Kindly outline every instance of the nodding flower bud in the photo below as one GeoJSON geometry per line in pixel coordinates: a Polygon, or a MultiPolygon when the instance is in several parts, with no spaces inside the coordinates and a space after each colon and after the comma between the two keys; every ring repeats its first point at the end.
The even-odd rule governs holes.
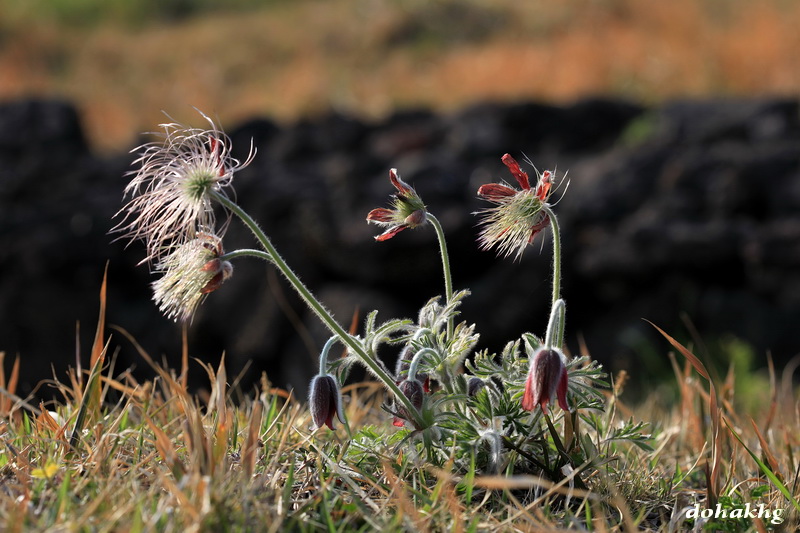
{"type": "Polygon", "coordinates": [[[543,412],[547,414],[547,405],[555,395],[561,408],[565,411],[569,410],[566,398],[568,379],[565,363],[565,358],[559,349],[552,348],[540,348],[532,357],[522,399],[522,408],[531,412],[536,405],[540,406],[543,412]]]}
{"type": "Polygon", "coordinates": [[[486,385],[484,381],[480,378],[473,376],[468,380],[467,385],[467,393],[469,397],[475,397],[486,385]]]}
{"type": "Polygon", "coordinates": [[[341,405],[341,397],[338,384],[335,378],[328,374],[321,374],[314,377],[310,386],[309,405],[311,412],[312,418],[317,429],[326,424],[332,430],[334,429],[333,420],[335,414],[343,424],[345,422],[341,405]]]}
{"type": "MultiPolygon", "coordinates": [[[[411,402],[414,407],[419,411],[422,407],[424,396],[424,392],[422,383],[415,379],[406,379],[398,383],[398,386],[401,391],[411,402]]],[[[406,420],[414,419],[412,415],[401,403],[396,402],[397,408],[397,415],[393,419],[393,426],[402,427],[406,420]]]]}

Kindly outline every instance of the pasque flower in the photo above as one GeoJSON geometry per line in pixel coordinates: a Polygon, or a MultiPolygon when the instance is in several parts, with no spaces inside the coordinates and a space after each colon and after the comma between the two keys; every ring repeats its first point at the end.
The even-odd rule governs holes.
{"type": "Polygon", "coordinates": [[[215,216],[209,192],[214,191],[224,196],[235,173],[249,164],[256,153],[252,145],[246,160],[242,163],[230,156],[230,140],[208,116],[201,114],[210,124],[210,129],[191,128],[175,123],[161,124],[163,141],[145,144],[137,149],[141,153],[134,163],[140,169],[129,173],[133,176],[124,193],[131,200],[116,214],[123,219],[112,231],[122,233],[122,237],[145,242],[147,254],[143,262],[157,263],[173,252],[175,248],[195,238],[204,228],[215,227],[215,216]]]}
{"type": "Polygon", "coordinates": [[[396,169],[390,169],[389,178],[393,186],[397,189],[397,193],[393,197],[391,209],[383,208],[373,209],[367,216],[367,221],[388,228],[382,234],[375,237],[376,241],[384,241],[391,238],[406,228],[415,228],[425,224],[429,218],[426,207],[417,193],[412,187],[400,179],[396,169]]]}
{"type": "Polygon", "coordinates": [[[531,412],[536,405],[540,406],[543,412],[547,414],[547,406],[552,400],[553,396],[557,397],[558,404],[565,411],[569,410],[566,398],[568,379],[565,363],[565,357],[560,350],[553,348],[541,348],[535,352],[531,360],[522,399],[522,408],[531,412]]]}
{"type": "Polygon", "coordinates": [[[191,319],[197,307],[205,295],[215,290],[232,275],[233,267],[231,263],[220,258],[223,254],[221,238],[214,233],[203,231],[194,238],[172,249],[170,253],[156,265],[156,271],[163,274],[160,278],[153,283],[154,299],[162,312],[170,319],[186,321],[191,319]]]}
{"type": "Polygon", "coordinates": [[[333,416],[337,416],[342,423],[346,423],[342,411],[340,390],[336,380],[331,374],[318,374],[311,382],[309,398],[309,405],[313,421],[317,429],[326,424],[332,431],[334,428],[333,416]]]}
{"type": "Polygon", "coordinates": [[[484,217],[480,223],[483,227],[479,235],[479,242],[482,249],[496,248],[499,254],[507,257],[513,253],[519,258],[528,244],[532,242],[536,235],[550,224],[549,216],[544,208],[551,194],[554,175],[551,171],[545,171],[538,175],[537,183],[532,186],[528,175],[511,155],[505,154],[501,159],[518,182],[520,190],[504,184],[494,183],[482,185],[478,191],[478,196],[497,205],[479,212],[484,217]]]}

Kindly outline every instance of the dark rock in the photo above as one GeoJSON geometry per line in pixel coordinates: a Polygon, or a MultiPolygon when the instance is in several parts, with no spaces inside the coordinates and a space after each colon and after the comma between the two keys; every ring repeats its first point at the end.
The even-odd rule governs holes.
{"type": "MultiPolygon", "coordinates": [[[[679,337],[687,338],[683,316],[710,341],[732,334],[752,344],[760,358],[769,350],[779,363],[800,352],[796,329],[800,314],[800,118],[798,101],[773,99],[670,102],[652,110],[616,100],[589,99],[564,107],[534,103],[484,103],[444,116],[421,110],[400,112],[376,124],[334,113],[284,126],[258,117],[230,130],[236,158],[246,158],[251,139],[258,152],[255,161],[236,176],[236,199],[258,222],[299,275],[347,328],[355,312],[362,318],[375,307],[382,321],[395,316],[413,318],[420,305],[443,291],[438,245],[432,229],[406,230],[387,243],[373,241],[380,230],[364,221],[371,208],[387,206],[392,190],[388,169],[396,166],[445,226],[456,288],[470,288],[473,294],[464,301],[461,318],[477,324],[482,348],[498,350],[525,330],[543,334],[549,309],[551,245],[547,235],[514,263],[477,250],[474,212],[487,207],[475,198],[478,185],[492,181],[514,181],[499,159],[506,151],[543,169],[558,166],[559,174],[569,170],[569,188],[556,208],[563,231],[563,291],[568,303],[568,347],[577,353],[582,338],[595,358],[644,378],[670,372],[665,344],[641,318],[649,319],[679,337]]],[[[161,317],[150,299],[147,267],[135,265],[144,257],[140,243],[115,242],[109,235],[134,154],[103,158],[93,155],[85,144],[77,111],[64,102],[20,101],[0,105],[0,349],[22,357],[23,394],[54,371],[61,378],[78,353],[85,366],[98,310],[97,298],[105,264],[109,264],[108,321],[128,331],[152,357],[179,366],[181,327],[161,317]],[[75,322],[81,323],[77,350],[75,322]]],[[[242,382],[246,387],[265,369],[274,383],[304,389],[315,368],[314,354],[329,336],[278,274],[261,261],[238,260],[234,277],[205,300],[189,329],[189,355],[216,365],[224,351],[231,376],[249,366],[242,382]]],[[[113,329],[118,372],[133,365],[144,376],[148,369],[132,343],[113,329]]],[[[248,230],[234,221],[226,237],[226,249],[255,246],[248,230]]],[[[191,382],[203,386],[203,370],[193,363],[191,382]]]]}

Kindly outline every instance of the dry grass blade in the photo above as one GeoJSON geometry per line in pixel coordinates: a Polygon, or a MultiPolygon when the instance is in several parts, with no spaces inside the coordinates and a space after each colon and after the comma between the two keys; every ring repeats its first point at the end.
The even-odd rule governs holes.
{"type": "Polygon", "coordinates": [[[709,413],[711,420],[711,447],[712,455],[708,480],[707,494],[711,508],[716,505],[720,492],[720,472],[722,457],[720,433],[721,416],[720,409],[718,405],[716,388],[704,364],[689,350],[663,330],[651,322],[646,320],[650,324],[680,352],[709,383],[709,413]]]}
{"type": "Polygon", "coordinates": [[[103,359],[105,355],[104,344],[105,317],[106,311],[106,303],[108,264],[107,262],[104,272],[104,275],[100,290],[100,307],[98,315],[98,320],[97,327],[92,347],[90,365],[94,366],[98,359],[103,359]]]}
{"type": "Polygon", "coordinates": [[[248,430],[242,453],[242,461],[246,475],[248,479],[252,478],[254,472],[258,449],[260,448],[259,438],[261,425],[263,418],[263,403],[257,398],[253,404],[248,426],[248,430]]]}
{"type": "Polygon", "coordinates": [[[751,418],[750,420],[755,433],[759,441],[763,453],[772,472],[783,482],[783,477],[780,471],[778,463],[766,440],[753,419],[751,418]]]}
{"type": "Polygon", "coordinates": [[[106,345],[101,351],[101,355],[94,360],[85,389],[82,396],[74,427],[69,440],[70,446],[76,451],[80,440],[80,436],[90,410],[95,410],[99,409],[100,399],[99,377],[101,368],[105,357],[105,352],[108,346],[106,345]]]}
{"type": "Polygon", "coordinates": [[[0,387],[10,395],[3,395],[0,399],[0,417],[6,417],[10,416],[12,408],[12,399],[11,395],[15,395],[19,376],[19,364],[20,360],[18,355],[15,359],[10,376],[7,382],[4,369],[5,357],[5,352],[0,352],[0,387]]]}

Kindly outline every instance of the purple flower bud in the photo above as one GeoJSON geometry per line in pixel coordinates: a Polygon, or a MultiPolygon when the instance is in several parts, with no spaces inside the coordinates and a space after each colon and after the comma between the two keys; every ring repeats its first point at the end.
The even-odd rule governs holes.
{"type": "MultiPolygon", "coordinates": [[[[417,410],[421,409],[423,403],[424,395],[423,385],[417,380],[410,380],[406,379],[398,383],[399,388],[417,410]]],[[[397,402],[397,415],[393,418],[393,426],[402,427],[405,421],[414,418],[401,403],[397,402]]]]}
{"type": "Polygon", "coordinates": [[[332,430],[334,429],[333,422],[334,415],[336,415],[343,424],[345,422],[341,407],[341,398],[338,384],[335,378],[328,374],[323,375],[321,374],[314,377],[310,385],[309,406],[316,429],[326,425],[332,430]]]}
{"type": "Polygon", "coordinates": [[[484,381],[480,378],[473,376],[468,380],[467,385],[467,393],[469,397],[473,397],[477,395],[486,385],[484,381]]]}
{"type": "Polygon", "coordinates": [[[531,412],[536,405],[540,406],[543,412],[547,414],[547,405],[555,395],[561,408],[567,412],[569,408],[566,399],[568,381],[564,355],[557,349],[540,348],[534,355],[531,361],[530,368],[526,381],[522,401],[522,408],[531,412]]]}

